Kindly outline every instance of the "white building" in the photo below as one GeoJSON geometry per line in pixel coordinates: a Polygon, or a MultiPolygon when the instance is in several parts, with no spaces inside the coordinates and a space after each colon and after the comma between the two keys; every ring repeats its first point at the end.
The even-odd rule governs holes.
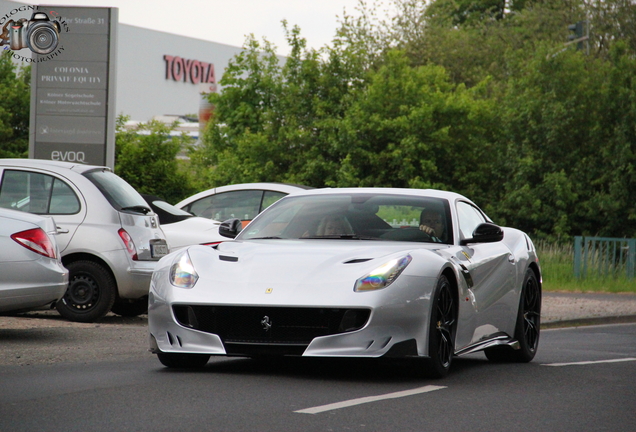
{"type": "Polygon", "coordinates": [[[227,66],[230,59],[240,52],[241,48],[137,27],[123,24],[119,24],[117,63],[116,102],[117,112],[130,116],[132,120],[147,121],[157,115],[189,115],[198,113],[202,90],[213,90],[227,66]]]}

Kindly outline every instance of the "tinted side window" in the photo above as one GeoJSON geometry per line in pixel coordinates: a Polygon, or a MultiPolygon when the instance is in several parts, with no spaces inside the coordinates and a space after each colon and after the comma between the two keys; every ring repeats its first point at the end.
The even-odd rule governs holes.
{"type": "Polygon", "coordinates": [[[197,216],[210,218],[214,220],[214,215],[208,210],[212,204],[212,200],[214,196],[210,196],[203,198],[193,202],[184,207],[182,209],[197,216]]]}
{"type": "Polygon", "coordinates": [[[238,218],[242,220],[251,220],[259,213],[263,192],[259,190],[247,190],[245,191],[236,191],[221,193],[204,198],[193,203],[189,207],[189,211],[195,215],[212,219],[222,221],[232,218],[238,218]]]}
{"type": "Polygon", "coordinates": [[[53,215],[58,214],[74,214],[79,212],[80,208],[80,204],[76,195],[69,185],[59,179],[56,178],[53,183],[53,187],[49,209],[48,213],[53,215]]]}
{"type": "Polygon", "coordinates": [[[74,214],[80,211],[80,204],[76,195],[69,185],[57,178],[47,175],[33,172],[5,170],[0,188],[0,207],[9,208],[37,214],[74,214]]]}
{"type": "Polygon", "coordinates": [[[462,238],[472,238],[472,233],[479,224],[486,222],[486,220],[481,212],[475,207],[465,202],[457,202],[458,219],[462,238]]]}
{"type": "Polygon", "coordinates": [[[262,205],[260,211],[264,210],[288,194],[285,193],[272,191],[265,191],[264,193],[262,205]]]}

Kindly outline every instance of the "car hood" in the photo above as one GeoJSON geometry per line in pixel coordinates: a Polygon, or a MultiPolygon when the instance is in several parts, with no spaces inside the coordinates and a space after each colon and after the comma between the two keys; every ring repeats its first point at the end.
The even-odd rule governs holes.
{"type": "Polygon", "coordinates": [[[222,243],[215,249],[200,247],[189,247],[189,255],[200,279],[192,291],[193,297],[204,301],[263,304],[339,304],[346,300],[350,304],[369,293],[354,293],[353,288],[357,280],[392,259],[411,254],[414,260],[399,278],[405,279],[417,269],[418,276],[436,277],[445,260],[437,253],[438,245],[400,242],[386,242],[339,240],[261,240],[257,241],[238,241],[222,243]]]}

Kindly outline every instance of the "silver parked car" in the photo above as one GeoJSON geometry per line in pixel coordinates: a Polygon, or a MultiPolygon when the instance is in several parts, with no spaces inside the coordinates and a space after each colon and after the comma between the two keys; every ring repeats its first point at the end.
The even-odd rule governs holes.
{"type": "Polygon", "coordinates": [[[146,312],[150,277],[159,259],[168,253],[167,243],[156,216],[136,190],[106,167],[31,159],[0,159],[0,207],[8,208],[36,214],[53,216],[59,228],[57,240],[64,265],[70,272],[68,288],[63,298],[57,304],[57,309],[61,315],[73,321],[90,322],[100,319],[111,310],[121,315],[132,316],[146,312]]]}
{"type": "Polygon", "coordinates": [[[55,223],[51,218],[5,209],[0,209],[0,313],[25,311],[38,308],[56,303],[63,296],[68,284],[68,271],[62,265],[55,237],[56,228],[55,223]]]}

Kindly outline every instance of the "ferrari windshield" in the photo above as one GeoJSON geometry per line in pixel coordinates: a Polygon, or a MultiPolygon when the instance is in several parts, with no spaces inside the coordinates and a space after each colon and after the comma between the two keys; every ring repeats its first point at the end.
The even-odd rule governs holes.
{"type": "Polygon", "coordinates": [[[385,194],[381,195],[357,193],[341,194],[301,196],[288,196],[272,206],[246,227],[237,238],[242,240],[253,239],[337,239],[360,240],[384,240],[422,242],[452,243],[452,228],[448,200],[438,198],[385,194]]]}

